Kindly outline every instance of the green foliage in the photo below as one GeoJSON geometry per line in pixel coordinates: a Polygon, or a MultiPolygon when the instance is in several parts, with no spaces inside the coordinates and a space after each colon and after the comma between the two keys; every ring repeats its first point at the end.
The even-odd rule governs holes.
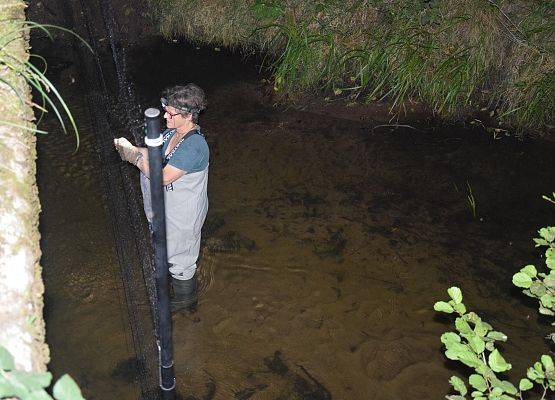
{"type": "MultiPolygon", "coordinates": [[[[471,368],[473,372],[468,379],[468,384],[472,391],[471,398],[479,400],[503,400],[522,399],[523,392],[531,389],[536,384],[544,389],[542,399],[546,399],[547,391],[555,392],[555,370],[551,356],[547,355],[541,355],[541,362],[536,362],[527,372],[527,377],[520,380],[518,388],[511,382],[503,379],[497,375],[511,369],[512,365],[506,361],[496,346],[496,342],[504,342],[508,338],[503,332],[495,331],[491,325],[484,321],[475,312],[467,312],[466,308],[462,302],[463,297],[460,289],[456,287],[447,289],[451,300],[438,302],[433,306],[436,311],[459,315],[455,320],[455,325],[457,332],[446,332],[441,337],[441,341],[445,346],[445,354],[447,358],[458,361],[471,368]]],[[[458,394],[445,396],[450,400],[465,400],[468,390],[464,380],[456,376],[452,376],[449,382],[453,388],[458,394]]]]}
{"type": "MultiPolygon", "coordinates": [[[[541,399],[546,399],[549,392],[555,392],[555,368],[553,360],[550,355],[542,355],[539,361],[527,370],[527,376],[519,381],[518,388],[510,382],[499,378],[496,374],[510,370],[512,366],[503,357],[494,344],[498,341],[507,341],[507,336],[501,332],[494,331],[492,326],[485,322],[476,314],[472,312],[467,313],[466,308],[462,302],[463,297],[460,288],[452,287],[447,290],[451,300],[436,302],[434,306],[435,311],[451,314],[455,313],[459,315],[454,321],[458,333],[446,332],[440,338],[446,348],[445,355],[452,360],[458,360],[477,372],[469,376],[468,383],[474,390],[471,394],[472,399],[487,400],[501,400],[522,399],[523,392],[530,390],[536,385],[544,389],[541,399]]],[[[545,254],[545,262],[549,274],[539,272],[534,265],[526,265],[518,273],[514,274],[512,280],[514,285],[524,289],[523,293],[540,301],[539,312],[544,315],[555,316],[555,227],[546,227],[539,230],[539,238],[533,239],[537,247],[547,247],[545,254]]],[[[460,377],[452,376],[450,383],[458,394],[445,397],[451,400],[463,400],[468,392],[464,382],[460,377]]],[[[544,195],[545,200],[555,204],[555,192],[552,199],[544,195]]],[[[550,338],[555,342],[555,333],[551,333],[550,338]]]]}
{"type": "Polygon", "coordinates": [[[160,28],[166,36],[185,35],[191,40],[239,47],[251,51],[253,47],[268,51],[274,58],[269,64],[274,76],[275,89],[281,93],[292,94],[322,88],[336,95],[345,95],[355,99],[390,99],[396,112],[409,99],[421,100],[441,115],[452,117],[468,115],[469,110],[483,109],[503,123],[543,129],[552,126],[555,113],[555,53],[552,39],[555,26],[552,16],[553,0],[517,0],[509,2],[471,0],[462,2],[455,0],[408,1],[394,0],[310,0],[299,2],[280,0],[257,0],[225,2],[214,0],[149,0],[159,19],[160,28]]]}
{"type": "MultiPolygon", "coordinates": [[[[512,280],[514,285],[523,289],[523,293],[539,300],[539,312],[544,315],[555,317],[555,227],[545,227],[538,231],[540,237],[533,239],[537,247],[547,247],[544,254],[545,258],[545,264],[549,273],[539,272],[534,265],[527,265],[521,269],[518,273],[514,274],[512,280]]],[[[555,333],[551,333],[550,337],[555,343],[555,333]]],[[[545,196],[548,201],[553,201],[545,196]]],[[[551,325],[555,325],[554,321],[551,325]]]]}
{"type": "MultiPolygon", "coordinates": [[[[42,70],[28,60],[24,59],[10,51],[9,44],[18,38],[30,29],[39,29],[46,33],[52,39],[49,29],[57,29],[74,35],[92,51],[92,49],[80,36],[65,28],[53,25],[45,24],[39,24],[29,21],[23,21],[20,27],[4,32],[0,36],[0,68],[10,70],[25,80],[38,94],[42,104],[28,103],[40,112],[39,123],[43,116],[47,112],[46,105],[50,107],[56,116],[64,132],[67,133],[67,128],[63,116],[65,114],[75,134],[76,140],[76,150],[79,145],[79,135],[77,126],[68,106],[52,82],[45,76],[47,67],[45,59],[36,55],[31,55],[31,58],[38,58],[43,64],[42,70]],[[58,101],[58,105],[53,101],[58,101]]],[[[12,90],[17,96],[22,104],[25,103],[24,97],[12,83],[1,78],[0,82],[6,85],[8,90],[12,90]]],[[[30,131],[29,127],[8,121],[0,120],[0,124],[13,126],[30,131]]],[[[35,128],[30,130],[37,133],[48,133],[35,128]]],[[[3,20],[0,24],[8,22],[3,20]]]]}
{"type": "Polygon", "coordinates": [[[49,387],[52,381],[52,374],[48,372],[43,373],[33,372],[28,372],[16,370],[13,358],[9,351],[0,345],[0,399],[15,398],[23,400],[84,400],[79,388],[73,379],[68,375],[64,375],[54,384],[53,391],[54,398],[48,394],[45,389],[49,387]]]}

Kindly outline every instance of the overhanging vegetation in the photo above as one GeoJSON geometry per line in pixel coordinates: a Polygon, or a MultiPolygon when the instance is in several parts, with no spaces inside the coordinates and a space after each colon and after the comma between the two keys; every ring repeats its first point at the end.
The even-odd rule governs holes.
{"type": "Polygon", "coordinates": [[[480,109],[486,109],[501,123],[540,131],[552,127],[555,101],[553,34],[553,0],[512,1],[490,0],[427,0],[412,1],[390,0],[309,0],[305,1],[279,0],[224,1],[220,0],[150,0],[162,34],[167,37],[184,36],[195,42],[228,46],[234,48],[263,50],[272,55],[271,67],[276,91],[292,94],[317,89],[325,89],[363,100],[390,99],[395,107],[410,99],[422,101],[443,117],[461,117],[480,109]]]}

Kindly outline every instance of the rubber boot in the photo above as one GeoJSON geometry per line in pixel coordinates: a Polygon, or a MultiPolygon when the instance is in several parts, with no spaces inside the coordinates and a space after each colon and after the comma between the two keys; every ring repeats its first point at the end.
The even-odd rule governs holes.
{"type": "Polygon", "coordinates": [[[180,310],[185,309],[192,311],[196,310],[197,302],[197,278],[196,273],[191,279],[187,280],[180,280],[172,277],[172,283],[173,287],[174,295],[170,302],[170,309],[172,313],[180,310]]]}

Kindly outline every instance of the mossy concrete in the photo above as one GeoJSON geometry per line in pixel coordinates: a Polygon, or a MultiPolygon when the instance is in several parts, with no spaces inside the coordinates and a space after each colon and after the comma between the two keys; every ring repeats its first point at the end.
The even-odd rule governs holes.
{"type": "Polygon", "coordinates": [[[29,59],[28,30],[24,29],[26,4],[19,0],[4,0],[0,6],[0,37],[5,43],[8,35],[12,40],[8,44],[2,43],[0,54],[0,196],[2,200],[0,204],[0,344],[8,349],[15,358],[17,368],[29,371],[44,371],[49,358],[49,351],[45,341],[45,326],[42,314],[44,288],[41,276],[39,240],[40,236],[38,228],[40,206],[36,181],[36,140],[33,130],[34,115],[31,105],[31,93],[28,85],[24,78],[7,66],[4,60],[16,60],[25,61],[29,59]]]}

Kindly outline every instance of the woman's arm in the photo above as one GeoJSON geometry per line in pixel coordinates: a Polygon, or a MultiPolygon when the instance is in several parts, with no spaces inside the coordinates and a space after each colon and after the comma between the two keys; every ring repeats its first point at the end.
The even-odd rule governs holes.
{"type": "MultiPolygon", "coordinates": [[[[114,140],[114,143],[122,159],[135,165],[145,176],[149,177],[149,165],[148,150],[147,148],[134,146],[125,138],[119,138],[114,140]]],[[[168,164],[163,170],[163,185],[167,185],[175,181],[185,174],[187,172],[168,164]]]]}
{"type": "MultiPolygon", "coordinates": [[[[136,159],[135,166],[140,169],[145,176],[149,177],[149,172],[148,149],[144,148],[137,147],[137,152],[135,153],[136,159]]],[[[186,172],[167,163],[163,170],[163,185],[167,185],[174,182],[185,174],[186,172]]]]}

